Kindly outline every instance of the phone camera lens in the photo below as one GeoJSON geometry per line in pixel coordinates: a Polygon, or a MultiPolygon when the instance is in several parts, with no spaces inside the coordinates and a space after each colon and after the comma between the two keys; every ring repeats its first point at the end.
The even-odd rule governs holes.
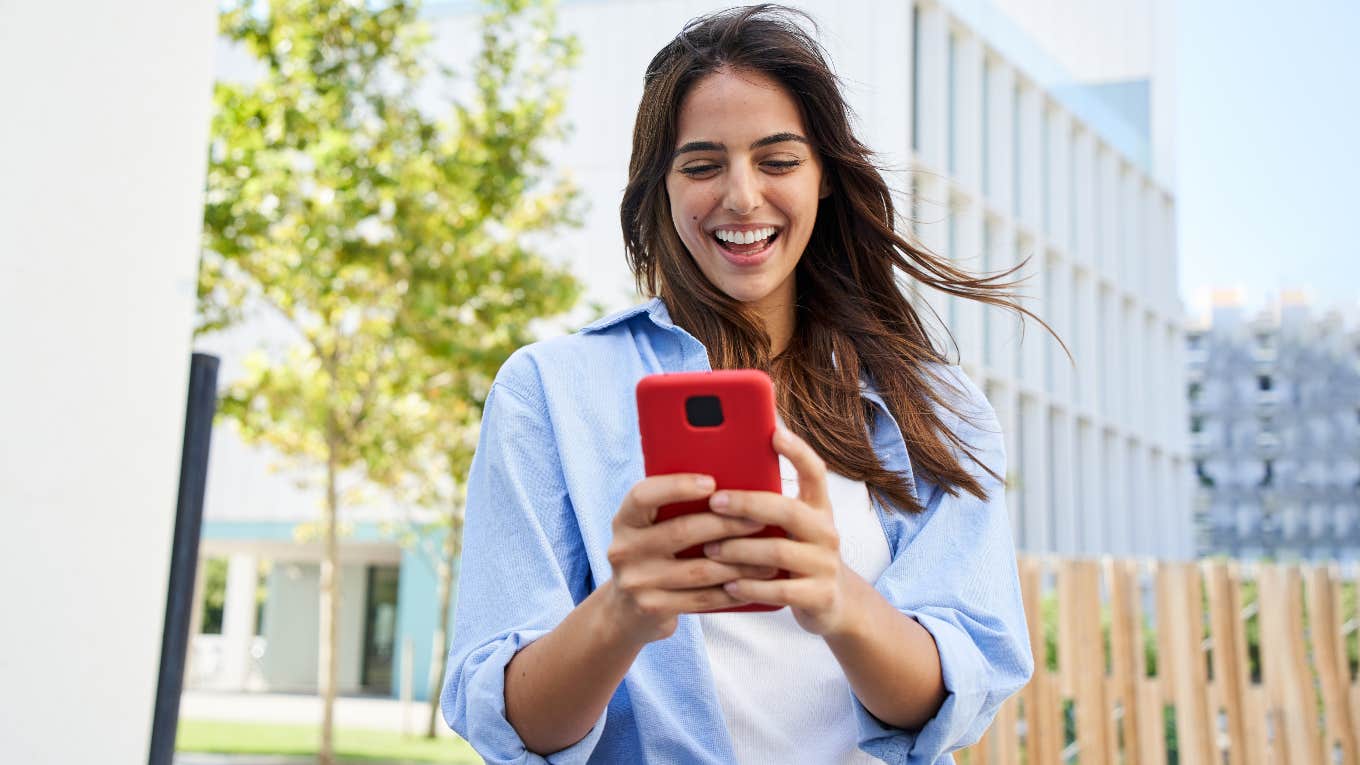
{"type": "Polygon", "coordinates": [[[715,396],[694,396],[688,398],[685,403],[686,413],[689,424],[694,427],[715,427],[723,424],[723,414],[719,398],[715,396]]]}

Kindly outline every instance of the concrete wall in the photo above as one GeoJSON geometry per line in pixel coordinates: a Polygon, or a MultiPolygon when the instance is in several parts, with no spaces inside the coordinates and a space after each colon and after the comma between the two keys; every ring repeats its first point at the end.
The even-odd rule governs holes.
{"type": "Polygon", "coordinates": [[[0,577],[5,583],[4,629],[0,629],[0,737],[6,763],[135,763],[147,760],[163,619],[186,395],[211,93],[211,53],[215,30],[215,4],[202,0],[131,0],[127,2],[6,2],[0,5],[0,93],[4,93],[0,161],[0,431],[0,577]]]}
{"type": "MultiPolygon", "coordinates": [[[[281,562],[272,567],[265,606],[263,632],[267,645],[262,664],[264,680],[271,691],[316,690],[318,675],[319,583],[319,565],[309,563],[281,562]]],[[[360,690],[367,578],[365,565],[341,565],[341,603],[339,625],[339,664],[337,689],[341,694],[360,690]]]]}

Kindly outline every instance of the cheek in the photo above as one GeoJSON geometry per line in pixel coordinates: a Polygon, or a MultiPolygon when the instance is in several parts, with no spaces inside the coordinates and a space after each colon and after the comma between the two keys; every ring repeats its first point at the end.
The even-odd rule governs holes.
{"type": "Polygon", "coordinates": [[[678,230],[689,236],[697,236],[703,221],[714,201],[711,194],[695,192],[688,195],[680,194],[672,196],[672,218],[678,230]]]}

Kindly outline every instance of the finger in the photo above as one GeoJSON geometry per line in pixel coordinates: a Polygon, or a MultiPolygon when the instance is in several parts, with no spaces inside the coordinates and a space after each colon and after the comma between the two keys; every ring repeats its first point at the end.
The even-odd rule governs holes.
{"type": "Polygon", "coordinates": [[[799,498],[813,507],[823,510],[831,509],[826,482],[826,464],[806,442],[791,431],[781,425],[776,430],[772,443],[778,453],[788,458],[795,468],[799,482],[799,498]]]}
{"type": "Polygon", "coordinates": [[[831,547],[839,547],[839,539],[830,514],[813,508],[803,501],[771,492],[753,491],[723,490],[711,495],[709,503],[716,513],[755,520],[763,524],[782,527],[791,538],[831,547]]]}
{"type": "Polygon", "coordinates": [[[768,567],[722,563],[705,558],[683,559],[655,559],[640,563],[618,574],[616,584],[619,588],[635,592],[651,589],[677,591],[713,587],[744,577],[763,579],[770,578],[777,570],[768,567]]]}
{"type": "Polygon", "coordinates": [[[838,558],[831,556],[825,548],[788,539],[770,538],[727,539],[705,545],[704,551],[709,560],[723,563],[771,567],[788,571],[793,575],[807,577],[818,577],[834,575],[838,558]]]}
{"type": "Polygon", "coordinates": [[[767,581],[761,581],[749,579],[739,579],[723,585],[723,589],[732,597],[748,602],[790,607],[815,612],[825,607],[827,599],[824,595],[825,589],[821,583],[808,579],[782,579],[767,581]]]}
{"type": "Polygon", "coordinates": [[[715,540],[747,535],[764,528],[765,524],[751,519],[725,516],[710,512],[697,512],[676,517],[660,522],[640,531],[637,537],[638,550],[646,554],[669,556],[694,546],[715,540]]]}
{"type": "Polygon", "coordinates": [[[666,615],[684,613],[695,613],[743,605],[747,602],[729,593],[721,586],[688,590],[656,590],[646,593],[639,602],[639,606],[649,613],[666,615]]]}
{"type": "Polygon", "coordinates": [[[671,503],[703,499],[712,493],[716,485],[712,476],[685,473],[650,476],[634,484],[625,496],[616,519],[625,525],[641,528],[652,525],[655,521],[657,508],[671,503]]]}

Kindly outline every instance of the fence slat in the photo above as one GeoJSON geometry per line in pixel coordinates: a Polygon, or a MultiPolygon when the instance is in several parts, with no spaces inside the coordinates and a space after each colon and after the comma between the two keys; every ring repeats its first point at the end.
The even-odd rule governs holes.
{"type": "Polygon", "coordinates": [[[990,762],[994,765],[1019,765],[1018,710],[1019,699],[1013,696],[1003,704],[998,713],[997,732],[993,739],[993,745],[989,751],[990,762]]]}
{"type": "Polygon", "coordinates": [[[1275,750],[1288,765],[1309,765],[1322,762],[1321,739],[1316,717],[1316,702],[1303,639],[1301,589],[1298,568],[1291,566],[1267,565],[1261,567],[1260,584],[1261,649],[1268,702],[1278,724],[1275,750]]]}
{"type": "Polygon", "coordinates": [[[1137,686],[1138,728],[1136,732],[1141,759],[1136,761],[1129,759],[1124,761],[1130,765],[1167,765],[1167,752],[1163,714],[1163,703],[1161,683],[1159,678],[1140,678],[1137,686]]]}
{"type": "Polygon", "coordinates": [[[1324,747],[1329,750],[1334,742],[1340,746],[1343,765],[1360,765],[1358,761],[1356,731],[1350,726],[1351,716],[1349,695],[1346,691],[1349,684],[1349,668],[1346,663],[1344,645],[1337,615],[1341,608],[1340,587],[1329,567],[1320,565],[1307,568],[1305,576],[1311,631],[1312,650],[1326,711],[1324,747]]]}
{"type": "Polygon", "coordinates": [[[1068,624],[1067,637],[1073,642],[1059,644],[1060,661],[1072,665],[1067,674],[1072,677],[1076,722],[1076,737],[1080,760],[1097,761],[1107,756],[1106,735],[1109,729],[1109,705],[1105,696],[1106,680],[1103,633],[1099,616],[1101,609],[1098,565],[1094,560],[1068,560],[1062,562],[1060,577],[1060,613],[1068,624]]]}
{"type": "Polygon", "coordinates": [[[1034,676],[1023,692],[1027,733],[1025,746],[1027,762],[1036,765],[1061,765],[1063,729],[1056,677],[1047,668],[1048,654],[1042,619],[1042,583],[1045,566],[1040,559],[1028,558],[1020,562],[1021,589],[1027,615],[1030,640],[1035,666],[1034,676]]]}
{"type": "Polygon", "coordinates": [[[1176,665],[1177,653],[1174,647],[1173,631],[1169,626],[1180,618],[1173,604],[1178,601],[1174,575],[1169,569],[1170,563],[1155,562],[1150,568],[1155,590],[1157,669],[1157,678],[1163,704],[1174,704],[1175,694],[1174,679],[1179,671],[1176,665]]]}
{"type": "Polygon", "coordinates": [[[1202,593],[1198,568],[1192,563],[1165,563],[1160,569],[1159,595],[1165,594],[1169,599],[1164,610],[1167,616],[1165,621],[1159,619],[1159,630],[1168,633],[1173,674],[1170,679],[1175,707],[1179,762],[1185,765],[1211,765],[1214,759],[1207,692],[1206,663],[1202,647],[1203,633],[1202,593]]]}
{"type": "Polygon", "coordinates": [[[1251,681],[1245,632],[1241,619],[1240,576],[1235,565],[1216,561],[1202,564],[1209,606],[1212,636],[1212,662],[1216,695],[1213,711],[1216,717],[1220,704],[1227,722],[1227,765],[1262,765],[1259,752],[1252,750],[1247,741],[1246,724],[1247,690],[1251,681]]]}
{"type": "Polygon", "coordinates": [[[1056,686],[1057,695],[1062,698],[1072,698],[1075,694],[1075,681],[1078,674],[1075,670],[1077,658],[1074,654],[1069,654],[1070,647],[1075,647],[1078,643],[1075,633],[1077,623],[1081,620],[1081,616],[1068,607],[1073,597],[1071,589],[1074,585],[1074,580],[1065,574],[1067,561],[1059,561],[1057,568],[1058,630],[1056,643],[1058,648],[1056,686]]]}
{"type": "MultiPolygon", "coordinates": [[[[1143,649],[1141,607],[1137,579],[1137,560],[1105,558],[1104,562],[1105,576],[1110,596],[1111,624],[1111,648],[1112,700],[1117,700],[1122,710],[1122,719],[1114,726],[1123,730],[1124,762],[1138,763],[1143,761],[1140,752],[1138,686],[1146,671],[1143,649]]],[[[1118,762],[1117,734],[1111,733],[1107,756],[1107,762],[1118,762]]]]}
{"type": "Polygon", "coordinates": [[[1247,717],[1253,724],[1248,724],[1248,736],[1250,740],[1251,751],[1260,753],[1260,761],[1274,765],[1280,764],[1278,741],[1278,719],[1272,724],[1277,732],[1273,740],[1268,735],[1268,720],[1271,716],[1266,688],[1260,684],[1253,684],[1247,692],[1248,704],[1247,717]]]}
{"type": "Polygon", "coordinates": [[[1101,561],[1020,557],[1019,572],[1036,672],[1030,684],[1002,706],[990,731],[960,762],[970,765],[1062,765],[1065,740],[1064,698],[1072,698],[1075,713],[1076,759],[1082,762],[1167,765],[1166,715],[1175,713],[1179,764],[1188,765],[1308,765],[1333,762],[1334,751],[1341,765],[1360,765],[1360,680],[1350,676],[1346,631],[1360,615],[1350,613],[1336,567],[1281,566],[1229,561],[1178,563],[1105,558],[1101,561]],[[1156,596],[1157,673],[1149,678],[1144,657],[1141,574],[1149,572],[1156,596]],[[1043,611],[1045,576],[1049,570],[1057,574],[1057,672],[1050,672],[1043,611]],[[1244,616],[1245,582],[1255,576],[1257,593],[1255,625],[1244,616]],[[1250,651],[1258,651],[1263,683],[1252,683],[1250,651]],[[1100,618],[1109,609],[1109,670],[1100,618]],[[1205,655],[1205,617],[1212,631],[1212,656],[1205,655]],[[1248,646],[1248,627],[1259,631],[1259,643],[1248,646]],[[1023,746],[1019,734],[1022,709],[1026,734],[1023,746]],[[1102,603],[1102,579],[1107,585],[1102,603]]]}

